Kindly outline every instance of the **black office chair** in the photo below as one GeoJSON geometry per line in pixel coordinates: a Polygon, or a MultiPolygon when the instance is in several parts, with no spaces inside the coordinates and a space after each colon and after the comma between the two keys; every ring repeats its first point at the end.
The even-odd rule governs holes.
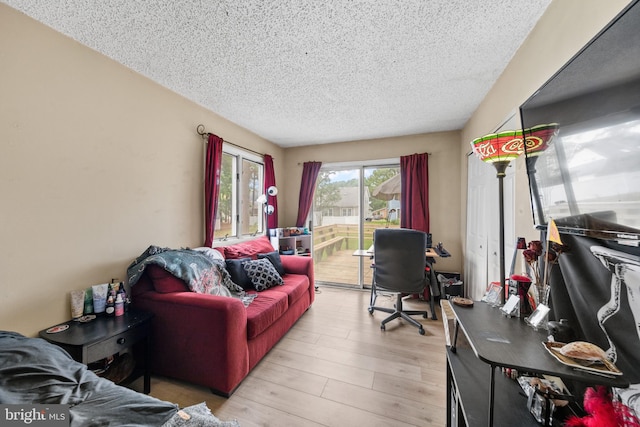
{"type": "Polygon", "coordinates": [[[422,324],[409,316],[414,315],[423,315],[424,319],[428,317],[428,311],[403,310],[403,294],[413,294],[422,292],[430,284],[426,269],[425,249],[427,244],[427,236],[425,232],[409,229],[375,229],[374,234],[374,257],[372,289],[370,304],[368,311],[371,315],[376,310],[392,314],[381,322],[381,329],[385,331],[385,324],[394,319],[401,318],[418,327],[421,335],[425,334],[422,324]],[[377,291],[385,291],[397,293],[397,298],[394,308],[380,307],[375,306],[377,291]]]}

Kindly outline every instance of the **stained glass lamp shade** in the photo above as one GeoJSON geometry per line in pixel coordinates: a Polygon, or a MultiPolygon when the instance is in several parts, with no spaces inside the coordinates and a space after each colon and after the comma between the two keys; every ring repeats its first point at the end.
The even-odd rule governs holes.
{"type": "Polygon", "coordinates": [[[504,176],[504,172],[508,164],[514,159],[524,152],[524,146],[522,132],[521,130],[507,131],[486,135],[482,137],[474,139],[471,143],[472,148],[477,157],[488,163],[494,164],[498,172],[498,176],[504,176]]]}

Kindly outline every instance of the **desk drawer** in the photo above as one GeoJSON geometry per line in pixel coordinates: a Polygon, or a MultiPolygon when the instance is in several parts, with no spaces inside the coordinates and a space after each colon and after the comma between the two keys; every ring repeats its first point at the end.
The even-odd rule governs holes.
{"type": "Polygon", "coordinates": [[[138,342],[149,336],[150,332],[150,324],[142,324],[117,335],[108,338],[103,341],[98,342],[87,347],[87,364],[104,358],[129,348],[138,342]]]}

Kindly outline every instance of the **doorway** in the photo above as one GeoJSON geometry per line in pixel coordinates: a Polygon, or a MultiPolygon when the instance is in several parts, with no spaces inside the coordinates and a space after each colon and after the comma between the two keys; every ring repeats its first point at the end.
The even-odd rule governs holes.
{"type": "Polygon", "coordinates": [[[314,264],[316,282],[323,284],[362,289],[371,283],[371,261],[369,257],[354,256],[355,250],[371,248],[373,241],[373,233],[376,228],[399,227],[401,191],[399,160],[391,161],[379,164],[333,164],[323,166],[318,177],[312,212],[314,264]]]}

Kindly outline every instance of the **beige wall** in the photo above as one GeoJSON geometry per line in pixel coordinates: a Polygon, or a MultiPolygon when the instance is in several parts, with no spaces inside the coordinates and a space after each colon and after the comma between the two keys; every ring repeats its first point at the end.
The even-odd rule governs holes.
{"type": "MultiPolygon", "coordinates": [[[[527,39],[520,48],[507,68],[462,130],[460,163],[462,192],[460,192],[462,209],[466,210],[467,154],[470,150],[469,141],[493,131],[500,122],[525,101],[607,24],[628,4],[628,0],[613,0],[605,2],[598,0],[554,0],[527,39]]],[[[516,235],[526,237],[528,241],[539,236],[538,232],[534,230],[528,188],[528,184],[523,156],[516,161],[516,205],[515,209],[516,235]]],[[[462,214],[462,235],[466,235],[466,216],[462,214]]]]}
{"type": "Polygon", "coordinates": [[[452,254],[451,258],[438,260],[438,268],[444,271],[461,271],[462,262],[460,225],[460,172],[459,167],[460,147],[458,143],[460,136],[459,132],[445,132],[394,138],[377,139],[302,147],[290,148],[285,151],[285,164],[284,173],[285,181],[289,183],[285,191],[285,199],[297,201],[289,204],[284,216],[280,220],[280,226],[295,225],[303,163],[309,161],[319,161],[326,163],[388,159],[416,153],[429,152],[429,179],[430,227],[434,242],[443,242],[445,246],[452,254]]]}
{"type": "MultiPolygon", "coordinates": [[[[30,335],[45,327],[69,319],[69,291],[116,278],[124,279],[127,264],[151,244],[174,247],[202,245],[203,239],[203,141],[196,131],[197,124],[204,124],[207,130],[254,150],[274,155],[276,171],[282,170],[283,150],[37,22],[0,3],[0,311],[0,329],[13,330],[30,335]]],[[[279,172],[275,179],[284,182],[279,172]]]]}
{"type": "MultiPolygon", "coordinates": [[[[202,215],[202,140],[194,131],[199,122],[228,141],[274,156],[278,187],[285,197],[279,197],[280,226],[295,223],[302,163],[309,160],[332,162],[386,158],[426,151],[430,153],[431,225],[435,241],[443,241],[454,256],[437,264],[441,269],[461,271],[465,230],[466,156],[469,141],[490,131],[515,109],[626,5],[627,0],[555,0],[532,34],[462,131],[369,141],[361,141],[284,150],[11,9],[0,3],[0,243],[0,329],[14,330],[30,335],[49,325],[69,318],[68,292],[117,277],[124,278],[127,264],[150,244],[176,247],[201,245],[203,238],[202,215]]],[[[517,199],[517,235],[533,232],[524,170],[518,162],[518,185],[522,188],[517,199]]]]}

